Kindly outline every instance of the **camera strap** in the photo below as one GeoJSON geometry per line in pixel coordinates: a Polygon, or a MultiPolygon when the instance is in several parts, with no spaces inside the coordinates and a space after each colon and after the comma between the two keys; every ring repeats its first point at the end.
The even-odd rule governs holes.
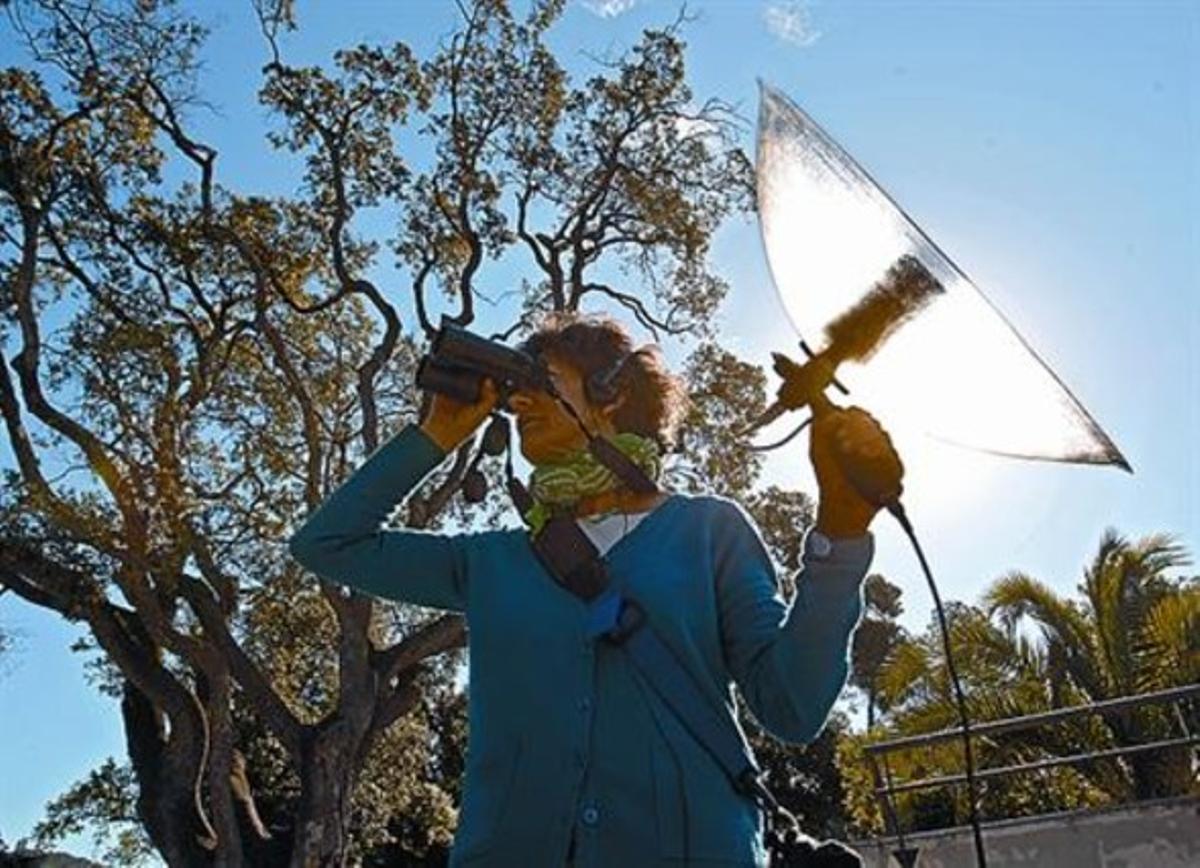
{"type": "Polygon", "coordinates": [[[659,490],[657,485],[636,462],[632,460],[606,438],[594,434],[573,406],[554,386],[553,382],[546,382],[545,390],[573,420],[586,438],[588,451],[604,466],[609,470],[631,491],[642,494],[653,493],[659,490]]]}
{"type": "Polygon", "coordinates": [[[604,436],[588,436],[588,450],[597,460],[614,474],[631,491],[641,494],[655,493],[659,491],[657,484],[640,466],[604,436]]]}

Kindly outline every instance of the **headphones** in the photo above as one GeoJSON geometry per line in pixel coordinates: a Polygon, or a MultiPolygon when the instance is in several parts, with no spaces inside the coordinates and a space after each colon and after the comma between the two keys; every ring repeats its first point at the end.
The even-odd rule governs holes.
{"type": "Polygon", "coordinates": [[[616,400],[619,393],[618,380],[626,364],[630,358],[640,353],[641,349],[635,349],[621,354],[614,363],[607,367],[593,372],[584,379],[585,396],[590,404],[600,406],[605,406],[616,400]]]}

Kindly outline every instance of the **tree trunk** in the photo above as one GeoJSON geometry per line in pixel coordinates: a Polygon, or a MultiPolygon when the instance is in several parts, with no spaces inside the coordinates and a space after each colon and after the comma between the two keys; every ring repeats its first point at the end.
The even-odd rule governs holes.
{"type": "Polygon", "coordinates": [[[154,846],[169,866],[205,866],[211,864],[211,852],[200,843],[208,834],[199,812],[196,796],[196,776],[202,757],[193,755],[199,747],[191,744],[177,731],[167,734],[162,713],[133,685],[127,681],[121,706],[129,754],[138,784],[138,813],[154,846]]]}
{"type": "Polygon", "coordinates": [[[203,676],[198,680],[203,689],[209,729],[208,763],[206,768],[208,805],[216,836],[214,858],[216,864],[222,868],[241,868],[244,864],[243,842],[235,804],[234,783],[234,735],[231,714],[232,696],[228,671],[219,671],[211,677],[203,676]]]}
{"type": "Polygon", "coordinates": [[[344,722],[335,720],[331,725],[313,730],[306,735],[302,747],[300,774],[300,794],[290,868],[340,868],[345,865],[349,838],[350,811],[356,765],[354,759],[361,741],[344,722]]]}

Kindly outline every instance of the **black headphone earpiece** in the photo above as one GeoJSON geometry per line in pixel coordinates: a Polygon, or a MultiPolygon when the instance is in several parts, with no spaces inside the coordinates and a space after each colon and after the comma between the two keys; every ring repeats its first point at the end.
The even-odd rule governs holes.
{"type": "Polygon", "coordinates": [[[634,350],[622,354],[614,363],[606,368],[595,371],[588,375],[584,382],[585,395],[589,403],[599,406],[605,406],[616,400],[619,394],[618,380],[628,360],[640,351],[634,350]]]}

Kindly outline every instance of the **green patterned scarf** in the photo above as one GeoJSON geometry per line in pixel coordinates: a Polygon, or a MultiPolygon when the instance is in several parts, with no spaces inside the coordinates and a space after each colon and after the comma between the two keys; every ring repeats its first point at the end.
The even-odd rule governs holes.
{"type": "MultiPolygon", "coordinates": [[[[535,504],[523,517],[535,536],[555,510],[571,507],[581,499],[611,490],[621,485],[620,479],[613,472],[598,461],[587,448],[581,448],[561,462],[536,466],[531,477],[529,488],[535,504]]],[[[649,478],[657,482],[662,468],[662,461],[658,445],[654,440],[634,433],[623,432],[609,438],[614,445],[644,471],[649,478]]]]}

